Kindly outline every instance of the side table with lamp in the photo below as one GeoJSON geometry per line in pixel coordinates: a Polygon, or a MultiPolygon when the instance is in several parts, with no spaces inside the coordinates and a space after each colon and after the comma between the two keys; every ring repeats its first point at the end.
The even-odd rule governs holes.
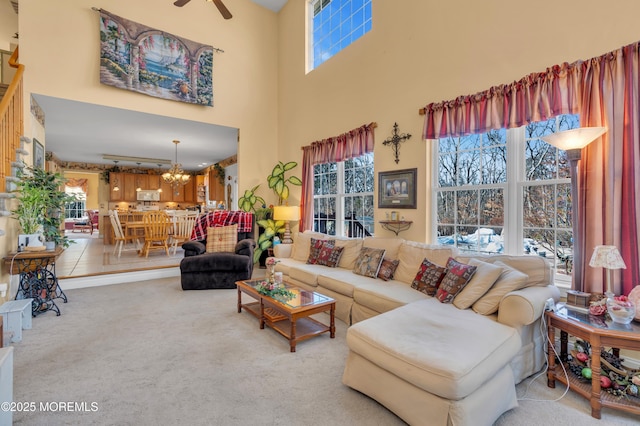
{"type": "Polygon", "coordinates": [[[298,221],[300,218],[300,211],[298,206],[274,206],[273,211],[273,216],[274,220],[280,220],[285,221],[285,231],[281,243],[284,244],[292,244],[293,242],[291,237],[290,224],[291,221],[298,221]]]}

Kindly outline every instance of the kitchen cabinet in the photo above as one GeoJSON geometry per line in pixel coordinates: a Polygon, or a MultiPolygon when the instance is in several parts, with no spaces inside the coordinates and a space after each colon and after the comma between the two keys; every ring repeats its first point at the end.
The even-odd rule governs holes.
{"type": "Polygon", "coordinates": [[[131,202],[137,200],[136,191],[136,177],[140,175],[129,173],[124,173],[124,181],[123,188],[121,188],[121,192],[124,192],[122,201],[131,202]]]}

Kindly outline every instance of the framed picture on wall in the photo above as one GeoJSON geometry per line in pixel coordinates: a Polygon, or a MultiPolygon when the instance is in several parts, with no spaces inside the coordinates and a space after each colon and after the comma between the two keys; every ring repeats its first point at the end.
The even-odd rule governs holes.
{"type": "Polygon", "coordinates": [[[416,209],[416,186],[417,168],[386,172],[379,172],[378,191],[378,208],[397,208],[416,209]]]}
{"type": "Polygon", "coordinates": [[[45,154],[44,147],[41,143],[34,138],[33,141],[34,146],[33,147],[33,168],[39,168],[44,169],[45,154]]]}

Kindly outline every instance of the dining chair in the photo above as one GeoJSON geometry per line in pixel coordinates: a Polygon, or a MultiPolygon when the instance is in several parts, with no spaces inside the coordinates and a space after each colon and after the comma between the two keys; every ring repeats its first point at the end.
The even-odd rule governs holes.
{"type": "Polygon", "coordinates": [[[169,232],[171,225],[171,218],[163,211],[149,211],[144,213],[143,217],[144,229],[144,245],[141,254],[148,258],[149,251],[153,249],[164,249],[168,257],[169,255],[168,241],[169,239],[169,232]]]}
{"type": "Polygon", "coordinates": [[[114,240],[115,242],[113,254],[115,255],[117,251],[117,257],[120,258],[123,247],[129,242],[133,243],[134,241],[138,243],[137,237],[133,235],[127,235],[123,232],[123,228],[120,221],[117,211],[111,210],[108,211],[112,227],[114,234],[114,240]]]}
{"type": "Polygon", "coordinates": [[[173,233],[171,239],[173,250],[173,255],[175,255],[177,250],[178,245],[187,241],[190,241],[192,232],[198,216],[198,213],[192,214],[189,211],[184,213],[175,215],[173,223],[173,233]]]}

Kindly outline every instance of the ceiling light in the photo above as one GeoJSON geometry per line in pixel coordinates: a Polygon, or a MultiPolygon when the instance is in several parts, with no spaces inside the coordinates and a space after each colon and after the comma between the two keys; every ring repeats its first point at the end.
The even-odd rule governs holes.
{"type": "Polygon", "coordinates": [[[175,162],[172,166],[170,170],[162,174],[162,178],[173,187],[176,187],[180,185],[184,185],[190,180],[191,176],[183,171],[179,162],[178,164],[177,149],[178,145],[181,141],[175,140],[173,142],[175,145],[175,162]]]}
{"type": "Polygon", "coordinates": [[[119,161],[126,161],[144,163],[152,163],[160,165],[161,164],[171,164],[171,160],[161,159],[157,159],[140,157],[122,156],[107,154],[103,154],[102,158],[106,160],[119,161]]]}

